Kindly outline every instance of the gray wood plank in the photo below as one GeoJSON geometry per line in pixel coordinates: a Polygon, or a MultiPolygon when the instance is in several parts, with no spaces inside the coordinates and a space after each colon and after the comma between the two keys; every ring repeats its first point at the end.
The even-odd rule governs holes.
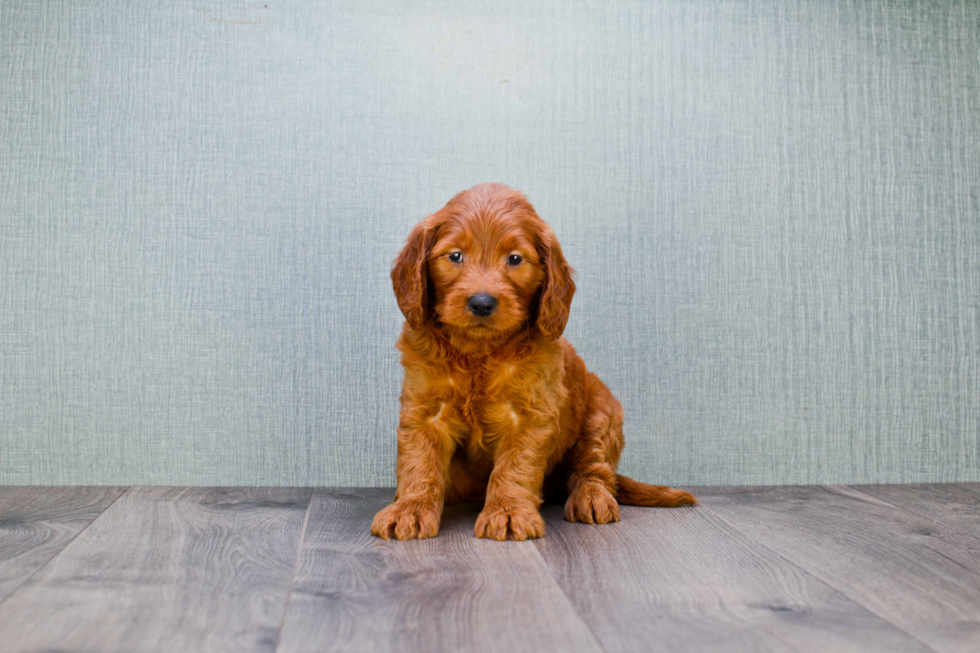
{"type": "Polygon", "coordinates": [[[620,522],[602,527],[563,522],[561,506],[547,506],[548,537],[535,543],[558,581],[604,647],[610,651],[713,651],[736,653],[744,651],[929,652],[929,648],[728,525],[712,513],[699,507],[660,510],[622,506],[620,522]]]}
{"type": "Polygon", "coordinates": [[[974,652],[980,650],[980,541],[933,520],[923,518],[863,493],[844,487],[770,487],[764,488],[705,489],[698,493],[703,505],[768,548],[810,572],[872,611],[941,652],[974,652]]]}
{"type": "Polygon", "coordinates": [[[212,489],[132,488],[50,562],[0,606],[0,628],[5,653],[53,651],[94,652],[188,651],[227,652],[273,651],[284,611],[311,490],[243,488],[212,489]]]}
{"type": "Polygon", "coordinates": [[[4,601],[33,574],[59,552],[123,493],[126,487],[0,487],[0,602],[4,601]]]}
{"type": "Polygon", "coordinates": [[[576,614],[531,542],[493,542],[475,538],[473,532],[478,507],[471,505],[447,506],[438,538],[405,542],[380,540],[368,532],[374,514],[392,500],[392,490],[343,490],[315,490],[297,571],[278,651],[284,653],[339,651],[417,651],[425,653],[441,651],[601,651],[587,627],[576,614]]]}
{"type": "Polygon", "coordinates": [[[909,511],[940,522],[963,532],[980,537],[980,483],[960,483],[955,484],[887,485],[869,485],[849,486],[854,489],[875,497],[909,511]]]}

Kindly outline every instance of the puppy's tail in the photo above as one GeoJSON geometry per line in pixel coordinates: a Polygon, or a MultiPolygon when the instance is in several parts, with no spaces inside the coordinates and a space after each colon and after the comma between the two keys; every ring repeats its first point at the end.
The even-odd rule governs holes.
{"type": "Polygon", "coordinates": [[[622,475],[616,474],[617,485],[616,500],[623,505],[658,507],[673,507],[698,504],[698,500],[688,492],[665,486],[657,486],[639,482],[622,475]]]}

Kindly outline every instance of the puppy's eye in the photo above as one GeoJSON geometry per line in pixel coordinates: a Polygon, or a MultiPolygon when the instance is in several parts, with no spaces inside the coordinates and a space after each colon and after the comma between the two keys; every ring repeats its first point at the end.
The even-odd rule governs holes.
{"type": "Polygon", "coordinates": [[[508,257],[508,265],[515,266],[520,264],[523,260],[521,256],[513,254],[508,257]]]}
{"type": "Polygon", "coordinates": [[[449,260],[454,263],[458,263],[462,262],[463,256],[461,252],[453,252],[448,255],[449,260]]]}

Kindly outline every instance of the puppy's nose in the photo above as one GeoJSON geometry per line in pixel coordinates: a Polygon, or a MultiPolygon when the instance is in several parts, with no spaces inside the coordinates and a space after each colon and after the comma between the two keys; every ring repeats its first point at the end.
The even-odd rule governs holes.
{"type": "Polygon", "coordinates": [[[495,310],[497,306],[497,300],[492,296],[486,293],[477,293],[469,298],[467,302],[468,309],[476,316],[484,317],[492,314],[495,310]]]}

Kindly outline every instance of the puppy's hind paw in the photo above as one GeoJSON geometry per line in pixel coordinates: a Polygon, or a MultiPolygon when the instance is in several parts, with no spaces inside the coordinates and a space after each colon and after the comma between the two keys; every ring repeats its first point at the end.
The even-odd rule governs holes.
{"type": "Polygon", "coordinates": [[[620,517],[619,506],[617,500],[605,486],[597,483],[587,483],[576,488],[566,502],[564,512],[566,521],[590,524],[605,524],[619,521],[620,517]]]}

